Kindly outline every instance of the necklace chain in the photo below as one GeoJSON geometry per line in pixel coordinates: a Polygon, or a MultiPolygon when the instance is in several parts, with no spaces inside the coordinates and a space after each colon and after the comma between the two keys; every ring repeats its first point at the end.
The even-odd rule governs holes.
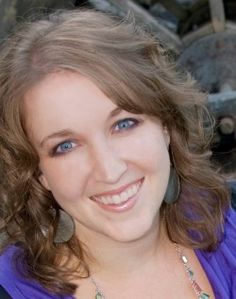
{"type": "MultiPolygon", "coordinates": [[[[211,297],[205,292],[204,292],[196,281],[193,270],[191,268],[188,263],[188,259],[185,254],[184,254],[182,249],[181,249],[177,243],[174,243],[175,248],[178,255],[184,267],[187,274],[189,280],[193,289],[196,294],[198,299],[208,299],[211,297]]],[[[95,287],[96,294],[95,295],[95,299],[106,299],[104,294],[93,277],[90,277],[90,279],[92,283],[95,287]]]]}
{"type": "Polygon", "coordinates": [[[96,292],[95,299],[105,299],[105,297],[103,293],[99,287],[97,283],[93,277],[90,277],[90,279],[92,283],[95,287],[96,291],[95,289],[96,292]]]}
{"type": "Polygon", "coordinates": [[[182,262],[183,265],[187,274],[189,280],[193,289],[196,294],[198,299],[206,299],[210,298],[210,294],[209,296],[206,292],[204,292],[196,281],[193,270],[191,268],[188,263],[188,259],[185,254],[184,254],[182,249],[181,249],[177,243],[174,243],[175,247],[176,250],[181,262],[182,262]]]}

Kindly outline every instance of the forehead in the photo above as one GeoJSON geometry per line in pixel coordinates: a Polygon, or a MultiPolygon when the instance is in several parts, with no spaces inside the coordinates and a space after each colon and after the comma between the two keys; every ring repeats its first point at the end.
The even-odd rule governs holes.
{"type": "Polygon", "coordinates": [[[73,112],[79,113],[87,109],[94,110],[98,112],[102,111],[105,109],[111,109],[117,106],[89,79],[76,73],[66,72],[58,72],[60,73],[51,74],[34,86],[24,95],[24,106],[27,115],[34,113],[38,114],[42,111],[45,112],[50,110],[53,114],[54,112],[58,113],[61,112],[65,113],[73,108],[73,107],[77,109],[73,112]]]}
{"type": "Polygon", "coordinates": [[[44,135],[50,130],[63,129],[68,126],[74,127],[79,124],[82,129],[84,124],[88,125],[88,120],[92,123],[101,119],[101,121],[113,110],[118,107],[90,80],[78,74],[65,71],[48,75],[48,76],[29,90],[24,97],[24,105],[26,124],[26,130],[30,128],[33,131],[40,130],[44,135]]]}
{"type": "Polygon", "coordinates": [[[94,106],[95,102],[102,104],[106,104],[109,106],[115,106],[108,97],[89,79],[77,73],[73,73],[68,71],[61,71],[56,73],[52,73],[36,84],[26,93],[24,99],[24,103],[26,107],[34,106],[38,107],[48,105],[46,106],[52,105],[59,106],[57,105],[64,101],[69,105],[72,104],[76,100],[81,105],[81,109],[85,106],[94,106]]]}

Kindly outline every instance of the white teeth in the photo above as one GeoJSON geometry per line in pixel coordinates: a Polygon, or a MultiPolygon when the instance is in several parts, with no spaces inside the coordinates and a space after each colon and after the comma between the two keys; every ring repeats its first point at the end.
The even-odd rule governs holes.
{"type": "Polygon", "coordinates": [[[101,198],[102,199],[100,200],[106,204],[110,203],[109,202],[107,197],[102,196],[101,198]]]}
{"type": "Polygon", "coordinates": [[[132,190],[130,188],[127,192],[129,197],[131,197],[133,194],[132,190]]]}
{"type": "Polygon", "coordinates": [[[107,204],[112,204],[114,200],[111,196],[107,196],[109,197],[106,197],[107,201],[107,204]]]}
{"type": "Polygon", "coordinates": [[[132,187],[132,192],[135,193],[137,192],[138,186],[136,185],[132,187]]]}
{"type": "Polygon", "coordinates": [[[104,204],[119,204],[126,201],[131,197],[135,195],[138,191],[141,185],[141,184],[140,180],[139,182],[134,185],[133,185],[129,187],[124,191],[119,194],[118,194],[111,196],[107,196],[95,197],[95,200],[104,204]]]}
{"type": "Polygon", "coordinates": [[[127,200],[128,198],[129,197],[127,192],[123,191],[120,196],[122,201],[122,202],[127,200]]]}
{"type": "Polygon", "coordinates": [[[118,195],[116,195],[112,197],[113,200],[115,204],[119,204],[120,202],[120,196],[118,195]]]}

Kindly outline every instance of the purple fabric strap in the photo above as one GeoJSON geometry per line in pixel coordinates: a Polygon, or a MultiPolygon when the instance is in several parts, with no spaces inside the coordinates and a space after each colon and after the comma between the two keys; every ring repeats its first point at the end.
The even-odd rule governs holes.
{"type": "Polygon", "coordinates": [[[234,210],[230,209],[227,214],[225,225],[224,237],[222,241],[216,251],[210,253],[199,250],[196,250],[195,252],[202,266],[205,271],[214,291],[216,299],[236,299],[236,213],[234,210]]]}
{"type": "MultiPolygon", "coordinates": [[[[61,296],[53,294],[49,292],[38,283],[32,280],[28,280],[19,273],[21,272],[18,271],[13,257],[15,252],[19,252],[20,248],[15,246],[11,246],[5,251],[3,255],[0,256],[0,283],[13,299],[71,299],[75,298],[71,296],[61,296]]],[[[19,266],[22,268],[22,265],[19,266]]],[[[17,264],[19,267],[18,263],[17,264]]]]}
{"type": "MultiPolygon", "coordinates": [[[[194,250],[202,266],[206,273],[214,291],[216,299],[236,299],[236,212],[232,210],[229,210],[226,217],[224,237],[217,250],[211,253],[200,250],[194,250]]],[[[15,252],[21,250],[15,246],[10,246],[0,257],[0,283],[11,296],[15,299],[73,299],[73,296],[60,296],[50,293],[39,284],[36,282],[22,277],[15,267],[13,256],[15,252]]]]}

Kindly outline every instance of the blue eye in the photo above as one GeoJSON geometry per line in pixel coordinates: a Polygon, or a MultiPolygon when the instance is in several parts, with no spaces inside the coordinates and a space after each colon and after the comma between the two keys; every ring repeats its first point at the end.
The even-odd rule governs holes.
{"type": "Polygon", "coordinates": [[[117,131],[121,131],[130,129],[136,126],[140,122],[136,119],[130,118],[125,118],[127,119],[123,119],[117,122],[116,123],[114,126],[114,130],[117,131]]]}
{"type": "Polygon", "coordinates": [[[54,152],[57,154],[61,154],[71,151],[72,148],[74,148],[74,143],[71,141],[66,141],[60,144],[55,147],[54,152]]]}

